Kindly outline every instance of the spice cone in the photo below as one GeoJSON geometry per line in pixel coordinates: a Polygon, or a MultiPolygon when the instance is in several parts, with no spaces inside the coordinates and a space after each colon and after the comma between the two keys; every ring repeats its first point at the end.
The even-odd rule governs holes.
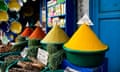
{"type": "Polygon", "coordinates": [[[107,45],[103,44],[98,38],[96,35],[88,25],[84,24],[80,26],[80,27],[74,34],[68,42],[64,44],[64,47],[71,50],[74,50],[86,52],[97,51],[102,51],[107,50],[108,46],[107,48],[107,45]]]}
{"type": "Polygon", "coordinates": [[[54,44],[59,43],[65,43],[69,38],[65,32],[57,25],[55,25],[49,32],[41,42],[42,43],[56,43],[54,44]]]}

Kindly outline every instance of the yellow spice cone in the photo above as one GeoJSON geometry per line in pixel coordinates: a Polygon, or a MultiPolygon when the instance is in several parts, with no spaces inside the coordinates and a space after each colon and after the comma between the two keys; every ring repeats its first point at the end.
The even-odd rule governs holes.
{"type": "Polygon", "coordinates": [[[86,52],[101,51],[103,51],[107,49],[107,46],[102,43],[98,38],[96,35],[91,29],[88,25],[84,24],[80,26],[80,27],[74,34],[69,41],[65,44],[64,43],[64,47],[65,47],[71,50],[74,50],[86,52]]]}
{"type": "Polygon", "coordinates": [[[8,21],[9,17],[7,12],[5,11],[0,11],[0,21],[8,21]]]}
{"type": "Polygon", "coordinates": [[[53,27],[45,37],[41,42],[42,43],[56,43],[54,44],[61,43],[65,43],[69,38],[65,32],[57,25],[53,26],[53,27]]]}

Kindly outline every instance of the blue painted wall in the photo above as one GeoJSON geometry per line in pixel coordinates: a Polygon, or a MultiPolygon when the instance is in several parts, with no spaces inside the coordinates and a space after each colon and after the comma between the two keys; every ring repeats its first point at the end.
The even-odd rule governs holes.
{"type": "Polygon", "coordinates": [[[120,72],[120,32],[119,34],[120,30],[120,0],[90,0],[90,14],[91,18],[95,25],[94,25],[93,29],[102,41],[109,46],[109,50],[106,55],[108,58],[108,72],[120,72]]]}

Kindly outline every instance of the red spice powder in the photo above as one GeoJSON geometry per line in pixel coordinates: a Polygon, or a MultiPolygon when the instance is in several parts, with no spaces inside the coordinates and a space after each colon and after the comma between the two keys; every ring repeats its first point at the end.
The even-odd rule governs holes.
{"type": "Polygon", "coordinates": [[[21,33],[21,36],[26,37],[30,36],[30,33],[31,35],[33,31],[34,30],[29,27],[24,28],[26,29],[21,33]]]}
{"type": "Polygon", "coordinates": [[[29,39],[35,39],[39,40],[43,39],[46,34],[45,33],[38,25],[33,32],[29,37],[29,39]]]}

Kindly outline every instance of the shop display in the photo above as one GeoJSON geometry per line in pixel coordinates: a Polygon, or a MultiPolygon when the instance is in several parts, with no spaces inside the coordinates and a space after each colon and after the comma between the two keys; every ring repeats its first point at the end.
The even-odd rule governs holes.
{"type": "Polygon", "coordinates": [[[48,27],[51,27],[55,24],[59,24],[61,28],[62,27],[65,27],[65,22],[66,24],[65,20],[66,21],[65,17],[66,13],[65,1],[63,0],[63,2],[58,1],[58,2],[55,0],[50,0],[52,1],[48,1],[48,27]]]}
{"type": "Polygon", "coordinates": [[[53,26],[56,24],[60,26],[60,27],[64,29],[65,32],[67,32],[68,36],[71,36],[75,30],[77,25],[76,24],[77,17],[76,6],[76,0],[46,0],[46,27],[47,25],[46,29],[48,33],[49,31],[52,27],[53,26]]]}
{"type": "MultiPolygon", "coordinates": [[[[40,48],[41,47],[40,40],[42,40],[44,37],[46,35],[44,31],[42,31],[41,27],[40,27],[40,24],[35,27],[32,27],[31,26],[29,27],[27,26],[25,27],[25,25],[24,25],[24,20],[27,21],[26,19],[21,19],[21,14],[24,14],[23,18],[27,18],[28,19],[31,21],[29,23],[32,24],[32,21],[35,21],[34,18],[31,18],[31,15],[33,17],[33,15],[37,15],[37,16],[40,16],[37,14],[33,12],[36,12],[37,10],[35,9],[35,11],[33,10],[33,8],[25,8],[27,12],[25,12],[23,13],[23,11],[19,11],[24,9],[21,9],[21,7],[22,5],[20,5],[21,2],[20,2],[20,0],[18,1],[18,0],[10,0],[7,3],[8,4],[9,10],[7,11],[7,8],[5,9],[4,5],[3,8],[1,8],[1,10],[0,10],[1,24],[0,24],[0,29],[2,29],[5,32],[5,37],[8,37],[8,36],[14,40],[11,41],[11,40],[7,40],[10,41],[10,43],[12,43],[12,44],[10,44],[8,43],[8,44],[6,44],[4,43],[6,41],[5,38],[1,38],[4,39],[4,42],[2,42],[3,40],[1,41],[1,47],[0,47],[0,59],[3,61],[0,61],[0,64],[1,64],[0,69],[2,68],[2,72],[18,72],[18,71],[22,71],[22,72],[38,72],[45,67],[45,65],[41,63],[38,62],[31,62],[31,61],[20,61],[23,60],[24,58],[28,58],[29,56],[32,57],[36,59],[37,53],[38,52],[38,48],[40,48]],[[10,52],[21,52],[24,48],[28,48],[29,50],[28,50],[28,53],[27,56],[26,56],[23,58],[20,56],[21,53],[17,56],[15,55],[10,52]],[[15,65],[15,67],[11,65],[15,63],[19,63],[15,65]],[[11,53],[11,54],[7,54],[7,53],[11,53]],[[14,33],[16,36],[14,36],[14,33]],[[3,45],[2,43],[4,43],[3,45]],[[5,22],[2,22],[5,21],[5,22]],[[33,29],[34,29],[34,32],[33,29]],[[13,43],[12,42],[13,41],[13,43]]],[[[28,7],[31,7],[29,6],[29,2],[28,2],[28,7]]],[[[0,3],[1,4],[0,7],[2,7],[1,5],[3,4],[0,3]]],[[[4,0],[3,0],[4,3],[4,0]]],[[[27,5],[27,3],[26,4],[27,5]]]]}
{"type": "Polygon", "coordinates": [[[81,24],[77,31],[76,29],[77,25],[76,22],[77,18],[77,14],[76,10],[77,2],[76,0],[45,0],[45,6],[43,12],[39,12],[40,10],[37,9],[38,3],[41,4],[44,0],[40,1],[42,0],[31,1],[27,0],[24,4],[21,0],[9,0],[7,4],[4,0],[0,0],[0,28],[5,34],[0,33],[0,63],[0,68],[2,72],[66,72],[68,71],[75,72],[84,71],[82,72],[88,71],[92,71],[90,72],[96,71],[98,71],[94,69],[103,68],[106,59],[105,54],[108,49],[108,46],[103,43],[102,42],[92,30],[89,25],[93,25],[88,16],[86,14],[79,22],[77,22],[81,24]],[[46,34],[44,30],[43,32],[42,26],[44,26],[40,24],[42,20],[45,21],[42,23],[46,22],[46,34]],[[12,42],[8,37],[8,36],[12,38],[12,42]],[[40,18],[44,18],[42,19],[38,19],[40,15],[41,16],[40,18]],[[43,17],[41,14],[43,13],[43,17]],[[90,68],[92,69],[87,69],[90,68]]]}

